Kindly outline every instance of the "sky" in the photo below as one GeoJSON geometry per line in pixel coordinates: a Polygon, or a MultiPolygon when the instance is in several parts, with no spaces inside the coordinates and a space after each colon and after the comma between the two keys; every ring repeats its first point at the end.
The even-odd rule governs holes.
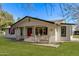
{"type": "Polygon", "coordinates": [[[31,4],[23,3],[4,3],[3,2],[2,7],[3,10],[8,12],[9,13],[13,15],[15,21],[17,21],[17,18],[23,18],[25,16],[30,16],[35,17],[46,20],[56,20],[63,19],[62,13],[60,7],[59,9],[59,4],[57,3],[52,3],[52,7],[53,7],[51,12],[51,9],[50,4],[40,3],[29,3],[31,4]],[[47,5],[47,6],[46,7],[46,5],[47,5]]]}

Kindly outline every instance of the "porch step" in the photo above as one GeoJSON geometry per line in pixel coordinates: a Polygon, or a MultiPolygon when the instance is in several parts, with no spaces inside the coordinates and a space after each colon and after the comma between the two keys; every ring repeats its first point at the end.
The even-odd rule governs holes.
{"type": "Polygon", "coordinates": [[[40,43],[48,43],[48,40],[40,40],[40,43]]]}
{"type": "Polygon", "coordinates": [[[29,42],[34,42],[34,37],[29,37],[25,39],[23,40],[29,42]]]}

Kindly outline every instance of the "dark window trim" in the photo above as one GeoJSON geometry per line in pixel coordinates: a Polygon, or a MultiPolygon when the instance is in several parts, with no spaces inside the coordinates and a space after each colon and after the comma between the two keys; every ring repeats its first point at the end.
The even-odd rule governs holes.
{"type": "Polygon", "coordinates": [[[79,31],[74,31],[74,35],[79,35],[79,31]]]}
{"type": "Polygon", "coordinates": [[[23,27],[20,27],[20,35],[23,36],[23,27]]]}
{"type": "Polygon", "coordinates": [[[15,35],[15,28],[9,28],[9,34],[13,35],[14,33],[15,35]]]}
{"type": "Polygon", "coordinates": [[[66,37],[66,26],[61,26],[61,37],[66,37]]]}
{"type": "Polygon", "coordinates": [[[48,33],[48,28],[46,27],[36,27],[35,32],[36,35],[40,35],[38,34],[43,35],[47,35],[48,33]]]}

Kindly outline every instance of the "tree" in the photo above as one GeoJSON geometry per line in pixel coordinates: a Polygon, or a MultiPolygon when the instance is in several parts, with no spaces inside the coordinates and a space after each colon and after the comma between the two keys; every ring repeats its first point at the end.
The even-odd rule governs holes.
{"type": "Polygon", "coordinates": [[[73,3],[65,3],[67,4],[63,4],[61,5],[65,7],[62,7],[63,9],[64,18],[67,20],[68,18],[70,22],[70,20],[71,20],[77,24],[75,28],[75,30],[78,30],[79,32],[79,4],[75,3],[77,4],[73,3]]]}
{"type": "Polygon", "coordinates": [[[60,5],[62,5],[61,9],[62,7],[63,11],[62,9],[63,16],[66,20],[67,19],[74,21],[74,22],[79,20],[79,4],[67,3],[65,3],[60,5]]]}
{"type": "Polygon", "coordinates": [[[3,10],[0,10],[0,29],[4,28],[11,25],[11,23],[12,25],[14,21],[13,20],[13,16],[7,12],[3,10]]]}

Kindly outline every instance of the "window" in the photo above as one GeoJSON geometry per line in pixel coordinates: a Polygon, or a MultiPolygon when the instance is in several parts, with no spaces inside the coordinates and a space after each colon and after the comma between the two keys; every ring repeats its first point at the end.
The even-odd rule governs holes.
{"type": "Polygon", "coordinates": [[[74,35],[79,35],[79,31],[74,31],[74,35]]]}
{"type": "Polygon", "coordinates": [[[32,28],[28,28],[27,31],[27,35],[28,37],[32,36],[32,28]]]}
{"type": "Polygon", "coordinates": [[[62,37],[66,37],[66,26],[62,26],[61,29],[61,35],[62,37]]]}
{"type": "Polygon", "coordinates": [[[37,36],[39,33],[38,34],[38,29],[37,27],[35,31],[37,32],[35,32],[37,36]]]}
{"type": "Polygon", "coordinates": [[[48,34],[48,30],[46,26],[43,31],[44,35],[47,35],[48,34]]]}
{"type": "Polygon", "coordinates": [[[9,34],[15,34],[15,28],[9,28],[9,34]]]}
{"type": "Polygon", "coordinates": [[[43,35],[43,31],[42,28],[39,28],[39,34],[42,35],[43,35]]]}
{"type": "Polygon", "coordinates": [[[47,35],[48,30],[47,27],[37,27],[35,31],[37,32],[35,32],[37,36],[39,34],[42,35],[47,35]]]}
{"type": "Polygon", "coordinates": [[[20,30],[20,34],[22,37],[23,33],[23,28],[21,26],[20,30]]]}
{"type": "Polygon", "coordinates": [[[40,35],[38,34],[42,35],[42,28],[40,27],[36,27],[36,31],[35,29],[36,33],[35,31],[36,35],[40,35]]]}
{"type": "Polygon", "coordinates": [[[29,23],[31,19],[29,17],[28,21],[29,23]]]}

